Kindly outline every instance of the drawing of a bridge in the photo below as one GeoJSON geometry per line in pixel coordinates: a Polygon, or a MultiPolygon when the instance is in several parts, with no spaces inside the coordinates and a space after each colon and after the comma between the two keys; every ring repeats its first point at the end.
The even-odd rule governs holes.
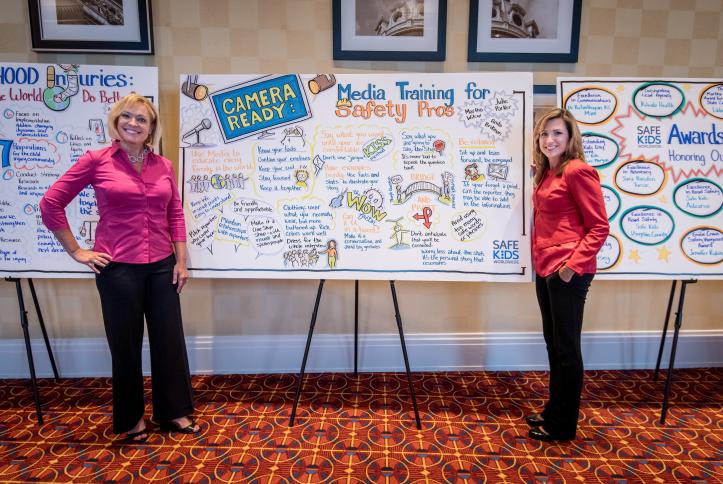
{"type": "Polygon", "coordinates": [[[447,204],[451,204],[450,187],[454,177],[452,173],[448,172],[443,172],[441,176],[442,180],[441,186],[428,181],[419,181],[413,182],[403,189],[401,177],[396,178],[397,183],[394,184],[394,189],[396,196],[394,202],[396,204],[402,204],[407,202],[414,194],[424,192],[433,193],[437,195],[440,201],[447,204]]]}

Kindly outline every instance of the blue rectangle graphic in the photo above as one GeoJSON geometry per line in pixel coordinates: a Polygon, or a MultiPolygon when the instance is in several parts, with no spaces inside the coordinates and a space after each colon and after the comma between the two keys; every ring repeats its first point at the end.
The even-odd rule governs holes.
{"type": "Polygon", "coordinates": [[[298,76],[293,74],[261,79],[235,86],[211,94],[212,105],[226,143],[277,127],[309,118],[311,115],[304,91],[298,76]]]}

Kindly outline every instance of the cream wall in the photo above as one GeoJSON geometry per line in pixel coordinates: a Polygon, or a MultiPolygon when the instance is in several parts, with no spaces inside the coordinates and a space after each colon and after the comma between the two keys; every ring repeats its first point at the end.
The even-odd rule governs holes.
{"type": "MultiPolygon", "coordinates": [[[[152,0],[156,56],[57,54],[39,54],[31,51],[26,0],[0,0],[0,61],[134,65],[155,65],[159,66],[161,115],[164,122],[163,154],[175,160],[178,150],[178,80],[181,73],[388,72],[534,71],[535,84],[554,84],[557,75],[611,76],[723,77],[723,0],[583,0],[579,62],[575,64],[537,64],[467,63],[468,0],[448,0],[447,60],[441,63],[409,62],[334,62],[331,58],[331,1],[321,0],[152,0]]],[[[186,335],[289,334],[306,333],[318,282],[313,281],[193,279],[182,296],[186,335]]],[[[510,332],[541,331],[533,284],[453,283],[426,283],[397,282],[397,290],[406,333],[510,332]]],[[[665,311],[670,282],[595,282],[592,287],[586,310],[585,331],[659,331],[665,311]]],[[[92,280],[37,280],[36,285],[51,338],[99,337],[103,335],[99,303],[92,280]]],[[[683,329],[708,330],[723,328],[723,281],[704,281],[689,287],[683,329]]],[[[330,280],[325,286],[317,327],[319,333],[345,333],[353,330],[354,283],[330,280]]],[[[362,333],[395,332],[392,302],[387,282],[360,282],[360,323],[362,333]]],[[[13,284],[1,283],[0,288],[0,339],[23,337],[18,322],[17,301],[13,284]]],[[[33,338],[39,336],[33,310],[30,314],[33,338]]]]}

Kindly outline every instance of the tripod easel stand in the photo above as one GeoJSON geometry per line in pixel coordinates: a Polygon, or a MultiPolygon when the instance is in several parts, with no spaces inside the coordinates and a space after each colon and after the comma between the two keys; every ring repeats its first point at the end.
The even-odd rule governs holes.
{"type": "MultiPolygon", "coordinates": [[[[686,285],[698,283],[697,279],[691,279],[682,281],[674,325],[674,334],[671,349],[669,364],[664,391],[664,396],[662,405],[660,423],[664,425],[667,412],[669,395],[673,372],[679,332],[682,325],[683,311],[686,289],[686,285]]],[[[665,321],[660,343],[654,375],[654,380],[657,381],[670,317],[671,310],[676,290],[677,280],[673,280],[667,306],[665,321]]]]}
{"type": "MultiPolygon", "coordinates": [[[[318,287],[315,304],[311,320],[304,353],[302,361],[295,395],[291,414],[289,422],[289,426],[293,426],[295,421],[298,403],[303,385],[304,374],[319,307],[322,292],[325,280],[321,279],[318,287]]],[[[406,373],[414,410],[417,429],[421,429],[421,425],[416,396],[412,381],[410,368],[399,308],[396,293],[394,281],[389,281],[395,312],[395,317],[400,338],[406,373]]],[[[354,375],[358,376],[358,293],[359,281],[355,279],[355,323],[354,346],[354,375]]]]}
{"type": "MultiPolygon", "coordinates": [[[[34,362],[30,340],[29,331],[28,313],[25,306],[20,278],[6,277],[6,281],[15,283],[19,308],[20,322],[23,332],[29,368],[38,424],[42,425],[44,423],[42,414],[34,362]]],[[[47,333],[44,321],[32,279],[27,279],[29,285],[36,313],[38,318],[53,371],[55,380],[59,382],[59,376],[47,333]]]]}

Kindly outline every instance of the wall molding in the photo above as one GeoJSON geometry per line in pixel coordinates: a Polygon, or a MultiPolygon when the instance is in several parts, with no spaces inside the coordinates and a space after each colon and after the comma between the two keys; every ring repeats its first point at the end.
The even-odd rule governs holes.
{"type": "MultiPolygon", "coordinates": [[[[419,333],[405,335],[412,371],[511,370],[547,370],[547,358],[542,333],[419,333]]],[[[307,335],[247,335],[243,336],[199,336],[186,338],[191,371],[195,374],[262,373],[298,373],[307,335]]],[[[661,332],[641,332],[591,332],[582,334],[582,345],[586,369],[635,369],[654,368],[661,332]]],[[[110,355],[104,338],[52,339],[50,340],[61,377],[109,376],[111,372],[110,355]]],[[[681,331],[676,356],[675,368],[723,367],[723,330],[681,331]]],[[[353,372],[353,334],[317,334],[313,338],[306,372],[353,372]]],[[[359,336],[359,371],[403,371],[404,367],[398,334],[386,333],[359,336]]],[[[0,340],[0,378],[28,378],[29,372],[23,339],[0,340]]],[[[31,344],[38,377],[53,376],[43,339],[33,339],[31,344]]],[[[672,330],[667,338],[662,367],[668,367],[672,330]]],[[[144,370],[148,373],[150,367],[147,340],[144,344],[144,370]]]]}

